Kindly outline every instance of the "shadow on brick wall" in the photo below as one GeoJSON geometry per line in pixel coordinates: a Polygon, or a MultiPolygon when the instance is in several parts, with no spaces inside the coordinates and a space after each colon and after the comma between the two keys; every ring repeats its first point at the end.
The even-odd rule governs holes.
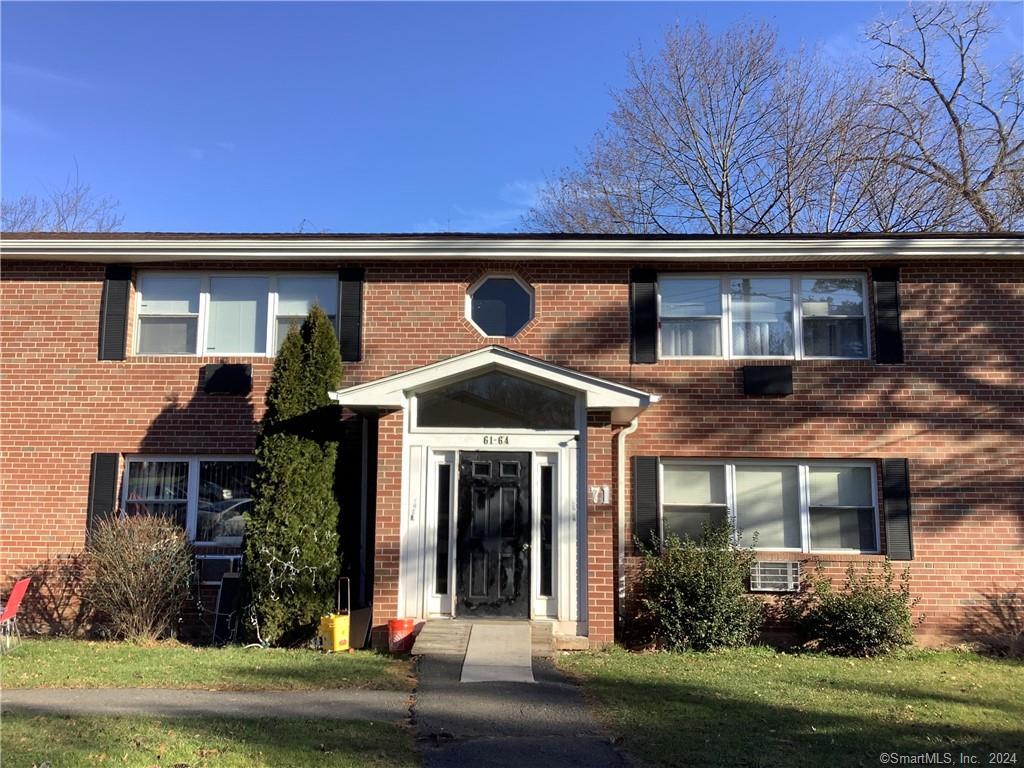
{"type": "Polygon", "coordinates": [[[19,628],[26,634],[44,634],[77,637],[87,634],[92,627],[93,611],[83,599],[86,582],[86,557],[80,553],[54,556],[20,573],[16,579],[29,577],[32,581],[18,615],[19,628]]]}
{"type": "Polygon", "coordinates": [[[1014,658],[1024,657],[1024,582],[1019,582],[1020,586],[1008,590],[994,587],[989,591],[983,592],[980,597],[968,610],[968,616],[972,624],[976,627],[984,645],[990,652],[1014,658]]]}
{"type": "Polygon", "coordinates": [[[207,394],[204,390],[203,366],[199,368],[195,388],[184,396],[176,391],[165,394],[165,404],[149,425],[139,445],[139,453],[157,454],[161,453],[187,455],[206,454],[247,455],[254,453],[256,442],[256,429],[254,395],[207,394]]]}

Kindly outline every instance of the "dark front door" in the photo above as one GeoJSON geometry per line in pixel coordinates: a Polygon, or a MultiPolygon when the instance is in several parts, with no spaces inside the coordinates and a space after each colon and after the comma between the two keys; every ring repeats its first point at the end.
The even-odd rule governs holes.
{"type": "Polygon", "coordinates": [[[460,456],[458,521],[456,551],[458,615],[463,617],[476,616],[529,618],[530,570],[530,453],[463,452],[460,456]]]}

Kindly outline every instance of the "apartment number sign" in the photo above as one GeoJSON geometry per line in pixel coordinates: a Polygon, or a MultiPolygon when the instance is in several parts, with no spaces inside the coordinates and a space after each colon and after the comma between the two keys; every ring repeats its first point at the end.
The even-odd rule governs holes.
{"type": "Polygon", "coordinates": [[[509,445],[509,435],[484,435],[482,438],[482,444],[486,446],[494,446],[509,445]]]}

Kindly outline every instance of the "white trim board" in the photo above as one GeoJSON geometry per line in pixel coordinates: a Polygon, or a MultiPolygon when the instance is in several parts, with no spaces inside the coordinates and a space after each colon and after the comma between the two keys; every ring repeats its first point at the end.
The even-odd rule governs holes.
{"type": "Polygon", "coordinates": [[[828,236],[798,237],[670,236],[650,238],[546,237],[503,237],[410,235],[406,236],[291,236],[227,234],[222,235],[135,233],[103,237],[45,237],[4,234],[0,247],[0,257],[7,259],[104,263],[142,263],[204,261],[321,260],[333,262],[357,260],[391,260],[408,261],[455,260],[484,261],[561,260],[671,262],[747,261],[754,262],[905,261],[922,259],[1001,260],[1024,259],[1024,233],[970,237],[923,234],[908,236],[828,236]]]}

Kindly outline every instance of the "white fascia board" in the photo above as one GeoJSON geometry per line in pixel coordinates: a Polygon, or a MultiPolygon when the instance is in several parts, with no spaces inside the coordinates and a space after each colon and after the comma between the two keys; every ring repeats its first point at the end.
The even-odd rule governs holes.
{"type": "Polygon", "coordinates": [[[407,261],[430,260],[512,261],[562,260],[659,262],[676,263],[720,261],[745,262],[912,261],[926,259],[989,260],[1024,260],[1024,235],[1016,233],[1002,236],[967,238],[932,236],[910,237],[868,237],[737,239],[708,237],[672,239],[571,239],[406,237],[402,238],[246,238],[242,237],[206,238],[58,238],[4,237],[0,243],[0,257],[13,260],[68,261],[99,263],[149,263],[207,261],[407,261]]]}
{"type": "Polygon", "coordinates": [[[585,393],[588,409],[610,410],[634,414],[660,399],[655,395],[555,365],[499,347],[492,346],[381,379],[329,393],[331,399],[353,409],[372,407],[391,409],[403,407],[410,394],[433,388],[447,382],[490,370],[501,369],[564,390],[585,393]]]}

